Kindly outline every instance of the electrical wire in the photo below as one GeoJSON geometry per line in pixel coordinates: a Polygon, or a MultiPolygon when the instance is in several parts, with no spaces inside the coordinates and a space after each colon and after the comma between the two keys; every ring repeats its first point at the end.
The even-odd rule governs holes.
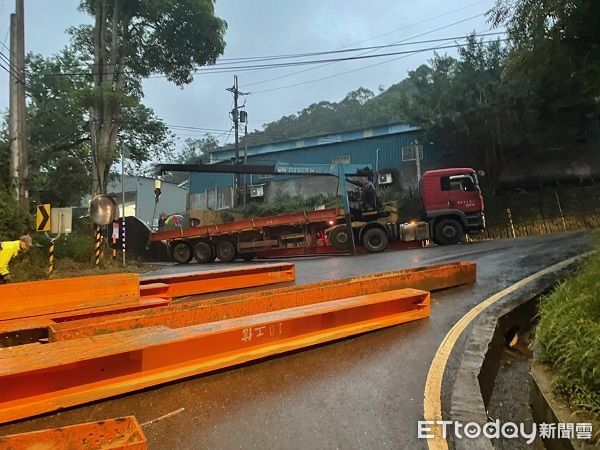
{"type": "Polygon", "coordinates": [[[175,129],[179,129],[185,131],[195,131],[217,133],[222,132],[226,132],[229,130],[219,129],[207,128],[191,126],[175,125],[165,124],[170,128],[175,129]]]}
{"type": "MultiPolygon", "coordinates": [[[[342,75],[366,69],[395,61],[420,53],[431,51],[454,48],[460,48],[469,44],[454,44],[452,45],[441,45],[425,49],[420,49],[408,52],[398,52],[395,54],[402,54],[402,56],[366,66],[361,67],[319,78],[296,83],[258,91],[252,91],[252,94],[257,94],[276,91],[312,83],[336,77],[342,75]]],[[[486,41],[478,42],[477,45],[483,45],[493,43],[506,41],[508,39],[500,39],[492,41],[486,41]]]]}
{"type": "MultiPolygon", "coordinates": [[[[485,13],[478,14],[431,30],[411,36],[391,44],[389,45],[410,45],[409,40],[424,36],[466,22],[485,15],[485,13]]],[[[297,74],[306,72],[327,66],[338,61],[334,61],[317,66],[297,71],[272,78],[244,85],[244,88],[261,84],[289,77],[297,74]]],[[[438,41],[436,42],[458,39],[456,38],[441,38],[443,39],[430,40],[430,42],[438,41]]],[[[357,56],[365,55],[375,50],[371,49],[357,56]]],[[[469,36],[464,36],[459,39],[465,39],[469,36]]]]}
{"type": "Polygon", "coordinates": [[[1,49],[0,51],[0,62],[2,65],[1,67],[12,77],[16,79],[19,83],[24,83],[24,81],[21,77],[19,73],[18,67],[11,60],[1,49]]]}
{"type": "MultiPolygon", "coordinates": [[[[415,37],[432,33],[468,20],[481,16],[482,14],[477,15],[460,21],[422,34],[410,37],[404,40],[388,44],[373,46],[349,48],[345,49],[331,50],[287,55],[271,56],[247,58],[240,58],[240,61],[235,61],[218,64],[209,67],[211,68],[225,66],[242,63],[250,62],[250,63],[266,61],[300,58],[311,56],[320,56],[332,54],[348,53],[368,50],[370,52],[381,49],[403,46],[439,42],[443,40],[455,39],[464,39],[469,36],[463,35],[459,36],[408,42],[406,41],[415,37]]],[[[506,34],[503,32],[494,32],[496,33],[481,34],[477,36],[484,36],[506,34]]]]}
{"type": "MultiPolygon", "coordinates": [[[[417,25],[421,25],[428,22],[450,15],[454,13],[489,1],[490,0],[481,0],[476,2],[447,12],[415,23],[404,26],[398,29],[383,33],[373,37],[350,44],[342,49],[348,48],[373,40],[408,29],[417,25]]],[[[319,66],[313,67],[290,73],[276,77],[245,85],[244,87],[252,86],[289,77],[297,74],[306,72],[320,68],[335,63],[329,63],[319,66]]],[[[432,30],[430,32],[426,32],[416,36],[426,35],[438,30],[432,30]]],[[[405,41],[412,38],[410,37],[397,42],[397,43],[405,41]]],[[[472,20],[468,18],[464,20],[472,20]]],[[[452,24],[448,25],[452,27],[452,24]]]]}
{"type": "MultiPolygon", "coordinates": [[[[428,50],[424,49],[392,52],[376,54],[366,54],[376,50],[402,45],[412,45],[420,43],[430,43],[461,39],[466,39],[471,36],[478,37],[485,37],[496,35],[504,34],[504,31],[485,34],[474,34],[457,37],[448,37],[424,41],[408,42],[400,42],[382,46],[366,47],[371,49],[359,55],[347,56],[335,58],[326,58],[263,64],[245,64],[234,66],[220,67],[214,66],[196,70],[192,72],[194,75],[219,73],[217,74],[242,72],[250,70],[261,70],[327,63],[327,64],[336,62],[375,58],[390,56],[428,50]]],[[[63,72],[59,73],[47,73],[43,76],[90,76],[95,74],[92,72],[63,72]]],[[[420,36],[434,32],[482,15],[480,14],[437,29],[426,32],[417,36],[420,36]]],[[[147,77],[148,78],[164,78],[168,75],[161,74],[147,77]]],[[[354,49],[352,51],[362,50],[360,49],[354,49]]],[[[264,82],[269,81],[273,80],[265,80],[264,82]]],[[[263,82],[252,83],[258,84],[263,82]]]]}
{"type": "MultiPolygon", "coordinates": [[[[374,36],[370,38],[355,42],[332,52],[343,51],[351,51],[344,49],[349,49],[354,46],[377,39],[381,37],[396,33],[415,26],[419,25],[450,15],[454,13],[480,4],[489,2],[491,0],[481,0],[447,12],[424,20],[407,25],[397,29],[374,36]]],[[[276,55],[257,56],[247,57],[225,58],[219,58],[219,61],[227,62],[230,61],[238,61],[251,60],[259,58],[284,58],[299,57],[309,55],[313,55],[322,54],[323,52],[310,52],[308,53],[282,54],[276,55]]]]}

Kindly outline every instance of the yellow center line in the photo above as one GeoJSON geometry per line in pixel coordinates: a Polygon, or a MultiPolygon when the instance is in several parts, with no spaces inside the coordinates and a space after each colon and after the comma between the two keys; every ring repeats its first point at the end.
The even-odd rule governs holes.
{"type": "MultiPolygon", "coordinates": [[[[443,375],[450,355],[457,341],[464,330],[478,315],[496,302],[526,285],[549,273],[566,267],[577,260],[587,257],[594,252],[588,252],[553,265],[527,277],[488,298],[471,309],[454,325],[446,335],[438,348],[430,366],[424,390],[424,420],[429,421],[437,421],[442,420],[441,395],[443,375]]],[[[432,426],[433,438],[428,439],[427,443],[430,450],[448,450],[447,440],[442,435],[441,426],[432,426]]]]}

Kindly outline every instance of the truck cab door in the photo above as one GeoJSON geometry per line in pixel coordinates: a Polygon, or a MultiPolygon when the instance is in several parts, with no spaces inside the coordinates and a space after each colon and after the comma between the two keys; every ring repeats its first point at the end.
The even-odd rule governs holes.
{"type": "Polygon", "coordinates": [[[480,190],[476,180],[469,175],[458,175],[442,177],[441,180],[442,195],[445,201],[447,209],[456,209],[468,213],[468,212],[481,211],[483,206],[480,190]]]}

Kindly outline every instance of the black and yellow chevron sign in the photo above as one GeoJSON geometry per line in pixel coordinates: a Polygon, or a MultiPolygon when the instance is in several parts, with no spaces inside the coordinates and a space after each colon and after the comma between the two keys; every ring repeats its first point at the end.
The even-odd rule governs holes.
{"type": "Polygon", "coordinates": [[[49,204],[37,205],[36,224],[36,231],[42,231],[46,232],[51,230],[51,205],[49,204]]]}

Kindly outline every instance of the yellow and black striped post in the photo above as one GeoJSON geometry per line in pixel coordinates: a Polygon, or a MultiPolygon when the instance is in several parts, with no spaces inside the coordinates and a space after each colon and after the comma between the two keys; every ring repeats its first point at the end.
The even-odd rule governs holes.
{"type": "Polygon", "coordinates": [[[55,243],[55,239],[51,239],[50,241],[49,254],[49,259],[48,274],[50,278],[53,275],[54,267],[54,255],[55,243]]]}
{"type": "Polygon", "coordinates": [[[101,250],[101,230],[100,226],[96,226],[95,231],[95,259],[94,259],[96,268],[98,266],[100,262],[101,250]]]}

